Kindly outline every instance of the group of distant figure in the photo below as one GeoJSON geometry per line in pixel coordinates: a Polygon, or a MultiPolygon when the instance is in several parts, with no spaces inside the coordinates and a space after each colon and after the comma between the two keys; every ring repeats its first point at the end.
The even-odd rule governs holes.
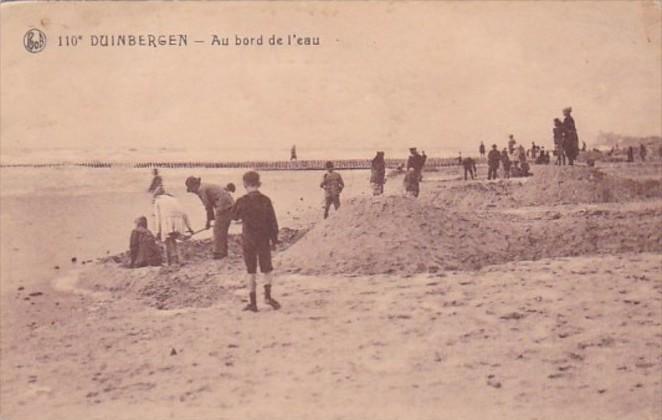
{"type": "MultiPolygon", "coordinates": [[[[647,153],[647,149],[645,145],[644,144],[640,144],[639,150],[639,154],[641,161],[646,161],[647,153]]],[[[627,156],[627,162],[634,162],[634,148],[631,146],[628,147],[627,156]]],[[[662,145],[660,148],[660,155],[662,158],[662,145]]],[[[613,150],[612,148],[612,152],[613,154],[613,150]]]]}
{"type": "MultiPolygon", "coordinates": [[[[551,152],[533,142],[528,150],[516,141],[513,134],[510,135],[506,146],[500,152],[497,145],[493,144],[491,150],[486,154],[485,144],[481,142],[479,148],[480,157],[487,160],[488,168],[488,180],[498,179],[498,171],[501,166],[503,178],[531,176],[529,161],[539,164],[551,164],[551,152]]],[[[580,151],[578,134],[573,117],[571,116],[572,108],[568,107],[563,109],[564,121],[557,118],[553,120],[554,125],[553,129],[554,153],[557,165],[573,165],[580,151]]],[[[463,159],[460,154],[458,161],[464,168],[464,179],[474,179],[476,175],[476,163],[473,158],[467,157],[463,159]]],[[[582,143],[582,150],[586,150],[586,144],[582,143]]]]}

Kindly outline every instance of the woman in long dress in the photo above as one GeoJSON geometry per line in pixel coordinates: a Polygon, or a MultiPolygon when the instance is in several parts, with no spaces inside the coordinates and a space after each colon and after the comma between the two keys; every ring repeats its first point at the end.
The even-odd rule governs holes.
{"type": "Polygon", "coordinates": [[[169,265],[173,263],[181,263],[183,260],[181,253],[177,245],[177,241],[183,237],[185,232],[193,233],[188,217],[179,201],[173,196],[167,193],[160,187],[156,192],[154,198],[154,210],[156,235],[157,239],[165,241],[166,251],[166,258],[169,265]]]}
{"type": "Polygon", "coordinates": [[[384,152],[377,152],[376,156],[372,159],[370,183],[371,183],[373,194],[375,196],[383,194],[384,190],[386,166],[384,156],[384,152]]]}

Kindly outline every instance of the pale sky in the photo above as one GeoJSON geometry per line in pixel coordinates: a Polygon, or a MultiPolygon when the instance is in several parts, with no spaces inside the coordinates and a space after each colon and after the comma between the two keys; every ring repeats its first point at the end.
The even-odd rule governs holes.
{"type": "Polygon", "coordinates": [[[458,2],[276,3],[184,2],[1,4],[1,147],[178,147],[264,147],[281,149],[295,143],[300,147],[403,147],[415,144],[430,150],[473,150],[479,141],[504,143],[509,132],[524,141],[551,142],[552,118],[560,116],[562,107],[572,105],[580,137],[590,143],[600,130],[632,135],[662,135],[662,23],[660,2],[494,2],[458,2]],[[58,34],[147,33],[189,33],[189,39],[208,39],[215,33],[222,36],[295,33],[321,37],[321,46],[313,48],[242,48],[199,46],[177,49],[94,48],[84,45],[72,48],[56,48],[58,34]],[[49,35],[49,43],[42,53],[28,54],[22,46],[23,34],[34,25],[49,35]]]}

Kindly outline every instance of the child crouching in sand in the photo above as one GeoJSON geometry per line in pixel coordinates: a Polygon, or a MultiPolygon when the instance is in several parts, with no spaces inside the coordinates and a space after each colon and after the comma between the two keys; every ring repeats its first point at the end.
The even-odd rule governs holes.
{"type": "Polygon", "coordinates": [[[256,278],[257,266],[259,261],[260,271],[265,275],[265,303],[269,304],[273,309],[279,309],[280,305],[271,295],[273,271],[271,256],[271,250],[278,242],[278,226],[275,213],[270,199],[258,190],[261,185],[258,172],[250,171],[243,175],[243,181],[247,194],[237,200],[233,209],[233,219],[242,221],[242,247],[244,259],[248,274],[248,281],[250,302],[243,310],[258,312],[256,300],[256,278]]]}
{"type": "Polygon", "coordinates": [[[135,220],[136,228],[131,232],[130,243],[130,268],[137,268],[149,266],[160,266],[162,262],[161,251],[153,234],[147,229],[147,217],[141,216],[135,220]]]}

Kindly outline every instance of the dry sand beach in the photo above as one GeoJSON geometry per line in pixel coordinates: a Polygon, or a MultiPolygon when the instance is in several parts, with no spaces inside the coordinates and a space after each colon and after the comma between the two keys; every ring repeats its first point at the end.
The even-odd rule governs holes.
{"type": "MultiPolygon", "coordinates": [[[[220,262],[209,259],[209,239],[185,242],[185,266],[127,270],[123,265],[126,254],[111,255],[58,276],[50,288],[39,282],[3,286],[1,415],[9,419],[91,419],[368,419],[657,419],[662,411],[662,165],[656,162],[635,165],[613,164],[597,168],[533,166],[533,178],[462,182],[458,167],[426,173],[419,201],[400,196],[400,177],[390,178],[385,197],[369,197],[365,173],[345,174],[354,184],[340,210],[322,222],[318,203],[319,189],[304,187],[276,209],[281,219],[283,243],[274,256],[277,274],[274,291],[284,308],[275,312],[258,300],[259,314],[241,312],[246,293],[238,236],[232,236],[229,259],[220,262]]],[[[315,183],[319,172],[299,184],[315,183]]]]}

